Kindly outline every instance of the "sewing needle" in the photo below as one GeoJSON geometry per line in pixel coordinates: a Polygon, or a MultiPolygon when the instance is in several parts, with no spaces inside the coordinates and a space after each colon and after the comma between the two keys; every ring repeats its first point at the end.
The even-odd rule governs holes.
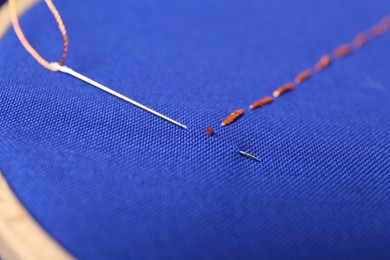
{"type": "Polygon", "coordinates": [[[256,161],[261,161],[261,160],[253,155],[250,154],[244,151],[240,150],[239,152],[240,154],[256,161]]]}
{"type": "Polygon", "coordinates": [[[79,73],[68,67],[64,66],[61,65],[55,62],[50,64],[61,72],[72,76],[104,91],[119,98],[136,106],[163,119],[185,129],[187,128],[187,126],[174,120],[173,119],[158,112],[154,110],[119,93],[93,80],[79,73]]]}

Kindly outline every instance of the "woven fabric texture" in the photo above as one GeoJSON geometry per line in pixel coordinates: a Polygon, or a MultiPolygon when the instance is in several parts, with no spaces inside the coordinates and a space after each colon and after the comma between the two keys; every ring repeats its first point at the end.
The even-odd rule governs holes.
{"type": "MultiPolygon", "coordinates": [[[[9,31],[0,43],[0,169],[19,198],[43,228],[77,258],[88,259],[390,259],[390,34],[380,37],[349,57],[338,62],[266,107],[250,112],[229,127],[220,127],[221,121],[235,109],[246,108],[254,101],[272,93],[274,89],[294,79],[296,74],[313,66],[323,54],[332,52],[338,45],[350,42],[358,32],[366,30],[390,12],[390,1],[262,0],[132,1],[58,0],[56,4],[67,27],[70,43],[68,66],[189,126],[189,130],[184,130],[71,77],[46,70],[36,63],[21,46],[13,31],[9,31]],[[237,154],[240,149],[262,158],[260,163],[237,154]],[[211,125],[217,134],[211,138],[204,130],[211,125]]],[[[20,20],[27,37],[42,55],[50,61],[58,60],[62,52],[61,38],[52,16],[42,0],[20,20]]]]}

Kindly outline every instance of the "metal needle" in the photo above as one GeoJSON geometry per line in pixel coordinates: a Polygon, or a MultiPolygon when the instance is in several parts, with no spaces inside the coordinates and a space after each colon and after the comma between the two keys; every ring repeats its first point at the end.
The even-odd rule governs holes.
{"type": "Polygon", "coordinates": [[[50,63],[61,72],[68,74],[81,80],[108,93],[113,95],[138,107],[159,117],[176,125],[185,129],[187,128],[187,126],[176,121],[156,111],[121,94],[95,81],[77,72],[72,69],[65,66],[63,66],[57,63],[50,63]]]}
{"type": "Polygon", "coordinates": [[[260,159],[244,151],[240,150],[239,153],[244,156],[248,157],[256,161],[262,161],[260,159]]]}

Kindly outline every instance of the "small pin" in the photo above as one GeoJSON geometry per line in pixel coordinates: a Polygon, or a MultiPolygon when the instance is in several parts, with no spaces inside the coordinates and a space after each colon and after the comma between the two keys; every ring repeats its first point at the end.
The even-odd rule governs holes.
{"type": "Polygon", "coordinates": [[[68,74],[79,79],[110,94],[115,96],[140,108],[159,117],[176,125],[185,129],[187,128],[187,126],[176,121],[156,111],[121,94],[95,81],[69,68],[65,66],[61,66],[60,64],[56,63],[50,63],[59,71],[68,74]]]}
{"type": "Polygon", "coordinates": [[[240,150],[239,153],[243,156],[245,156],[256,161],[259,161],[260,163],[261,159],[259,159],[259,158],[244,151],[240,150]]]}

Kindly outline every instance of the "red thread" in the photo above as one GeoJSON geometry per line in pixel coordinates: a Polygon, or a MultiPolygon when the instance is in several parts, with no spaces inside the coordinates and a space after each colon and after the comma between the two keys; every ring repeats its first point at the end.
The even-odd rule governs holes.
{"type": "Polygon", "coordinates": [[[206,130],[207,133],[211,136],[215,134],[214,130],[209,126],[208,126],[206,130]]]}
{"type": "Polygon", "coordinates": [[[385,17],[382,21],[382,23],[387,29],[388,31],[390,28],[390,16],[385,17]]]}
{"type": "Polygon", "coordinates": [[[387,29],[385,25],[386,24],[378,24],[374,26],[370,29],[370,31],[369,32],[371,37],[375,38],[378,37],[382,36],[386,31],[387,29]]]}
{"type": "Polygon", "coordinates": [[[259,108],[263,106],[272,102],[273,102],[273,98],[269,96],[267,96],[262,99],[257,101],[250,105],[250,109],[254,109],[259,108]]]}
{"type": "Polygon", "coordinates": [[[273,92],[273,95],[275,98],[278,97],[286,92],[292,91],[295,87],[296,86],[292,83],[288,83],[284,85],[273,92]]]}
{"type": "Polygon", "coordinates": [[[334,55],[336,58],[340,58],[344,57],[352,52],[351,46],[347,44],[345,44],[340,46],[334,51],[334,55]]]}
{"type": "Polygon", "coordinates": [[[315,66],[315,67],[317,71],[321,71],[330,65],[331,61],[331,57],[328,55],[323,55],[319,61],[315,66]]]}
{"type": "Polygon", "coordinates": [[[359,34],[354,38],[353,43],[355,47],[359,48],[365,45],[368,41],[369,40],[365,34],[361,33],[359,34]]]}
{"type": "Polygon", "coordinates": [[[310,69],[305,71],[304,71],[298,74],[296,78],[295,77],[295,82],[296,84],[300,84],[309,78],[313,75],[313,71],[310,69]]]}
{"type": "MultiPolygon", "coordinates": [[[[12,23],[16,34],[24,48],[29,52],[36,61],[44,67],[52,71],[57,71],[57,69],[46,60],[40,56],[40,55],[32,46],[26,38],[20,26],[17,14],[15,0],[9,0],[10,14],[12,23]]],[[[53,15],[57,23],[63,39],[63,43],[64,47],[62,56],[59,65],[63,65],[67,56],[68,50],[68,39],[65,27],[61,18],[57,10],[51,0],[45,0],[46,4],[53,15]]]]}
{"type": "MultiPolygon", "coordinates": [[[[370,40],[377,37],[382,35],[388,30],[390,30],[390,16],[386,16],[388,17],[383,18],[381,22],[370,29],[368,33],[361,33],[356,36],[353,40],[351,45],[346,44],[338,46],[334,51],[333,56],[327,55],[323,55],[314,67],[318,72],[328,67],[333,61],[333,57],[340,59],[346,56],[355,50],[363,46],[370,40]]],[[[292,83],[287,83],[273,92],[273,97],[276,98],[287,92],[293,90],[296,86],[292,83]]],[[[237,110],[227,117],[222,123],[223,126],[228,125],[244,114],[244,110],[237,110]]],[[[306,70],[297,75],[295,81],[297,85],[301,83],[309,78],[314,74],[314,70],[306,70]]],[[[250,109],[255,109],[263,106],[272,102],[274,98],[270,97],[266,97],[262,99],[257,101],[250,105],[250,109]]]]}
{"type": "Polygon", "coordinates": [[[226,126],[229,125],[235,121],[245,113],[246,112],[242,109],[238,109],[240,110],[237,110],[231,113],[221,124],[222,126],[226,126]]]}

